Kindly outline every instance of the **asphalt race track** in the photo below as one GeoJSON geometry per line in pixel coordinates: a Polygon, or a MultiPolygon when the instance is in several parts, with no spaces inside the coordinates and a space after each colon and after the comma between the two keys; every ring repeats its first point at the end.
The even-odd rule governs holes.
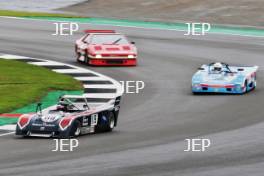
{"type": "MultiPolygon", "coordinates": [[[[135,176],[139,175],[146,176],[253,176],[263,176],[264,160],[264,112],[263,108],[264,100],[264,49],[264,38],[213,34],[202,36],[184,36],[183,32],[119,27],[93,26],[83,24],[80,28],[105,29],[115,29],[128,35],[131,40],[136,42],[139,52],[139,65],[135,67],[123,68],[125,67],[89,68],[121,81],[130,80],[140,80],[145,82],[146,88],[139,94],[127,94],[123,97],[118,126],[114,132],[79,137],[80,146],[74,152],[51,152],[55,144],[51,139],[22,139],[9,135],[0,137],[0,175],[53,176],[73,176],[103,176],[135,176]],[[192,96],[190,89],[192,75],[201,64],[208,63],[214,61],[222,61],[231,64],[261,66],[258,75],[258,86],[255,91],[242,96],[230,95],[218,95],[192,96]],[[204,152],[183,152],[187,147],[186,138],[209,138],[212,142],[211,147],[204,152]]],[[[0,53],[6,53],[46,59],[79,65],[75,62],[74,53],[74,41],[81,36],[81,32],[72,36],[52,36],[55,30],[55,26],[51,22],[9,19],[0,18],[0,53]]]]}

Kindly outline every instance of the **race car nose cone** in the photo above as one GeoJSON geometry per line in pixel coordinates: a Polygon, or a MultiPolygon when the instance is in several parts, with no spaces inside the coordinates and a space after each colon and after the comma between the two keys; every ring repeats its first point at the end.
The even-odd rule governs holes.
{"type": "Polygon", "coordinates": [[[63,116],[60,114],[47,114],[49,115],[45,115],[41,117],[41,120],[44,122],[53,122],[60,118],[61,117],[63,116]]]}

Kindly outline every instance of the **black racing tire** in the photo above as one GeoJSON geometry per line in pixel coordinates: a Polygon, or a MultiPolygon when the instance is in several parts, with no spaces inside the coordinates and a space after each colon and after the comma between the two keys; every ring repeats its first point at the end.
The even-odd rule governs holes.
{"type": "Polygon", "coordinates": [[[74,120],[70,133],[70,137],[77,137],[81,135],[81,124],[77,119],[75,122],[74,120]]]}
{"type": "Polygon", "coordinates": [[[76,61],[80,63],[83,61],[80,60],[78,59],[82,56],[81,55],[80,53],[76,53],[76,61]]]}
{"type": "MultiPolygon", "coordinates": [[[[106,124],[97,124],[95,127],[95,133],[109,132],[113,131],[113,130],[116,125],[116,120],[117,120],[113,112],[108,112],[107,116],[106,114],[107,120],[106,124]]],[[[101,120],[100,118],[99,123],[101,123],[102,119],[101,120]]]]}
{"type": "Polygon", "coordinates": [[[85,56],[84,62],[85,64],[90,65],[89,62],[90,58],[89,58],[87,53],[85,53],[85,54],[84,58],[85,56]]]}
{"type": "Polygon", "coordinates": [[[116,122],[115,117],[115,116],[113,112],[109,112],[108,121],[108,123],[107,123],[105,131],[108,132],[114,131],[113,130],[115,126],[115,120],[116,122]]]}
{"type": "Polygon", "coordinates": [[[253,85],[254,84],[252,91],[253,90],[255,90],[257,85],[257,75],[255,74],[253,85]]]}
{"type": "Polygon", "coordinates": [[[81,55],[78,51],[78,48],[76,44],[75,46],[76,60],[77,62],[81,62],[79,59],[81,55]]]}
{"type": "Polygon", "coordinates": [[[248,92],[247,85],[248,87],[247,83],[248,85],[248,81],[246,79],[244,83],[245,91],[242,93],[244,94],[248,92]]]}

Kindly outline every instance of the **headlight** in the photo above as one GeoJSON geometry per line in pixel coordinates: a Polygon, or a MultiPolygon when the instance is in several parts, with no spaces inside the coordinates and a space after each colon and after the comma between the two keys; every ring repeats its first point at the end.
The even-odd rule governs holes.
{"type": "Polygon", "coordinates": [[[134,59],[134,55],[128,55],[128,58],[132,59],[133,57],[134,59]]]}
{"type": "Polygon", "coordinates": [[[103,57],[99,54],[98,54],[94,57],[98,58],[102,58],[103,57]]]}
{"type": "Polygon", "coordinates": [[[196,84],[198,83],[194,84],[193,83],[193,88],[196,89],[201,89],[201,88],[200,84],[196,84]]]}

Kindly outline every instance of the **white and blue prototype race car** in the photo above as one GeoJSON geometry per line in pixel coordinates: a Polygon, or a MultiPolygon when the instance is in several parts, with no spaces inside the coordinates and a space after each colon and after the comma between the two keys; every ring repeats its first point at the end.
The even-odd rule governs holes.
{"type": "Polygon", "coordinates": [[[217,93],[238,94],[243,94],[256,88],[257,82],[256,77],[256,73],[258,69],[258,66],[229,66],[228,64],[217,62],[219,63],[213,63],[206,65],[202,65],[198,70],[192,77],[192,91],[194,94],[203,93],[217,93]]]}
{"type": "Polygon", "coordinates": [[[100,131],[112,131],[117,124],[121,97],[118,97],[104,104],[100,105],[94,105],[93,103],[89,103],[89,101],[86,97],[77,95],[64,95],[59,100],[58,104],[43,111],[42,112],[40,103],[37,107],[36,113],[25,114],[20,117],[17,123],[16,131],[16,135],[27,136],[50,137],[67,138],[72,137],[76,137],[83,134],[94,133],[100,131]]]}

